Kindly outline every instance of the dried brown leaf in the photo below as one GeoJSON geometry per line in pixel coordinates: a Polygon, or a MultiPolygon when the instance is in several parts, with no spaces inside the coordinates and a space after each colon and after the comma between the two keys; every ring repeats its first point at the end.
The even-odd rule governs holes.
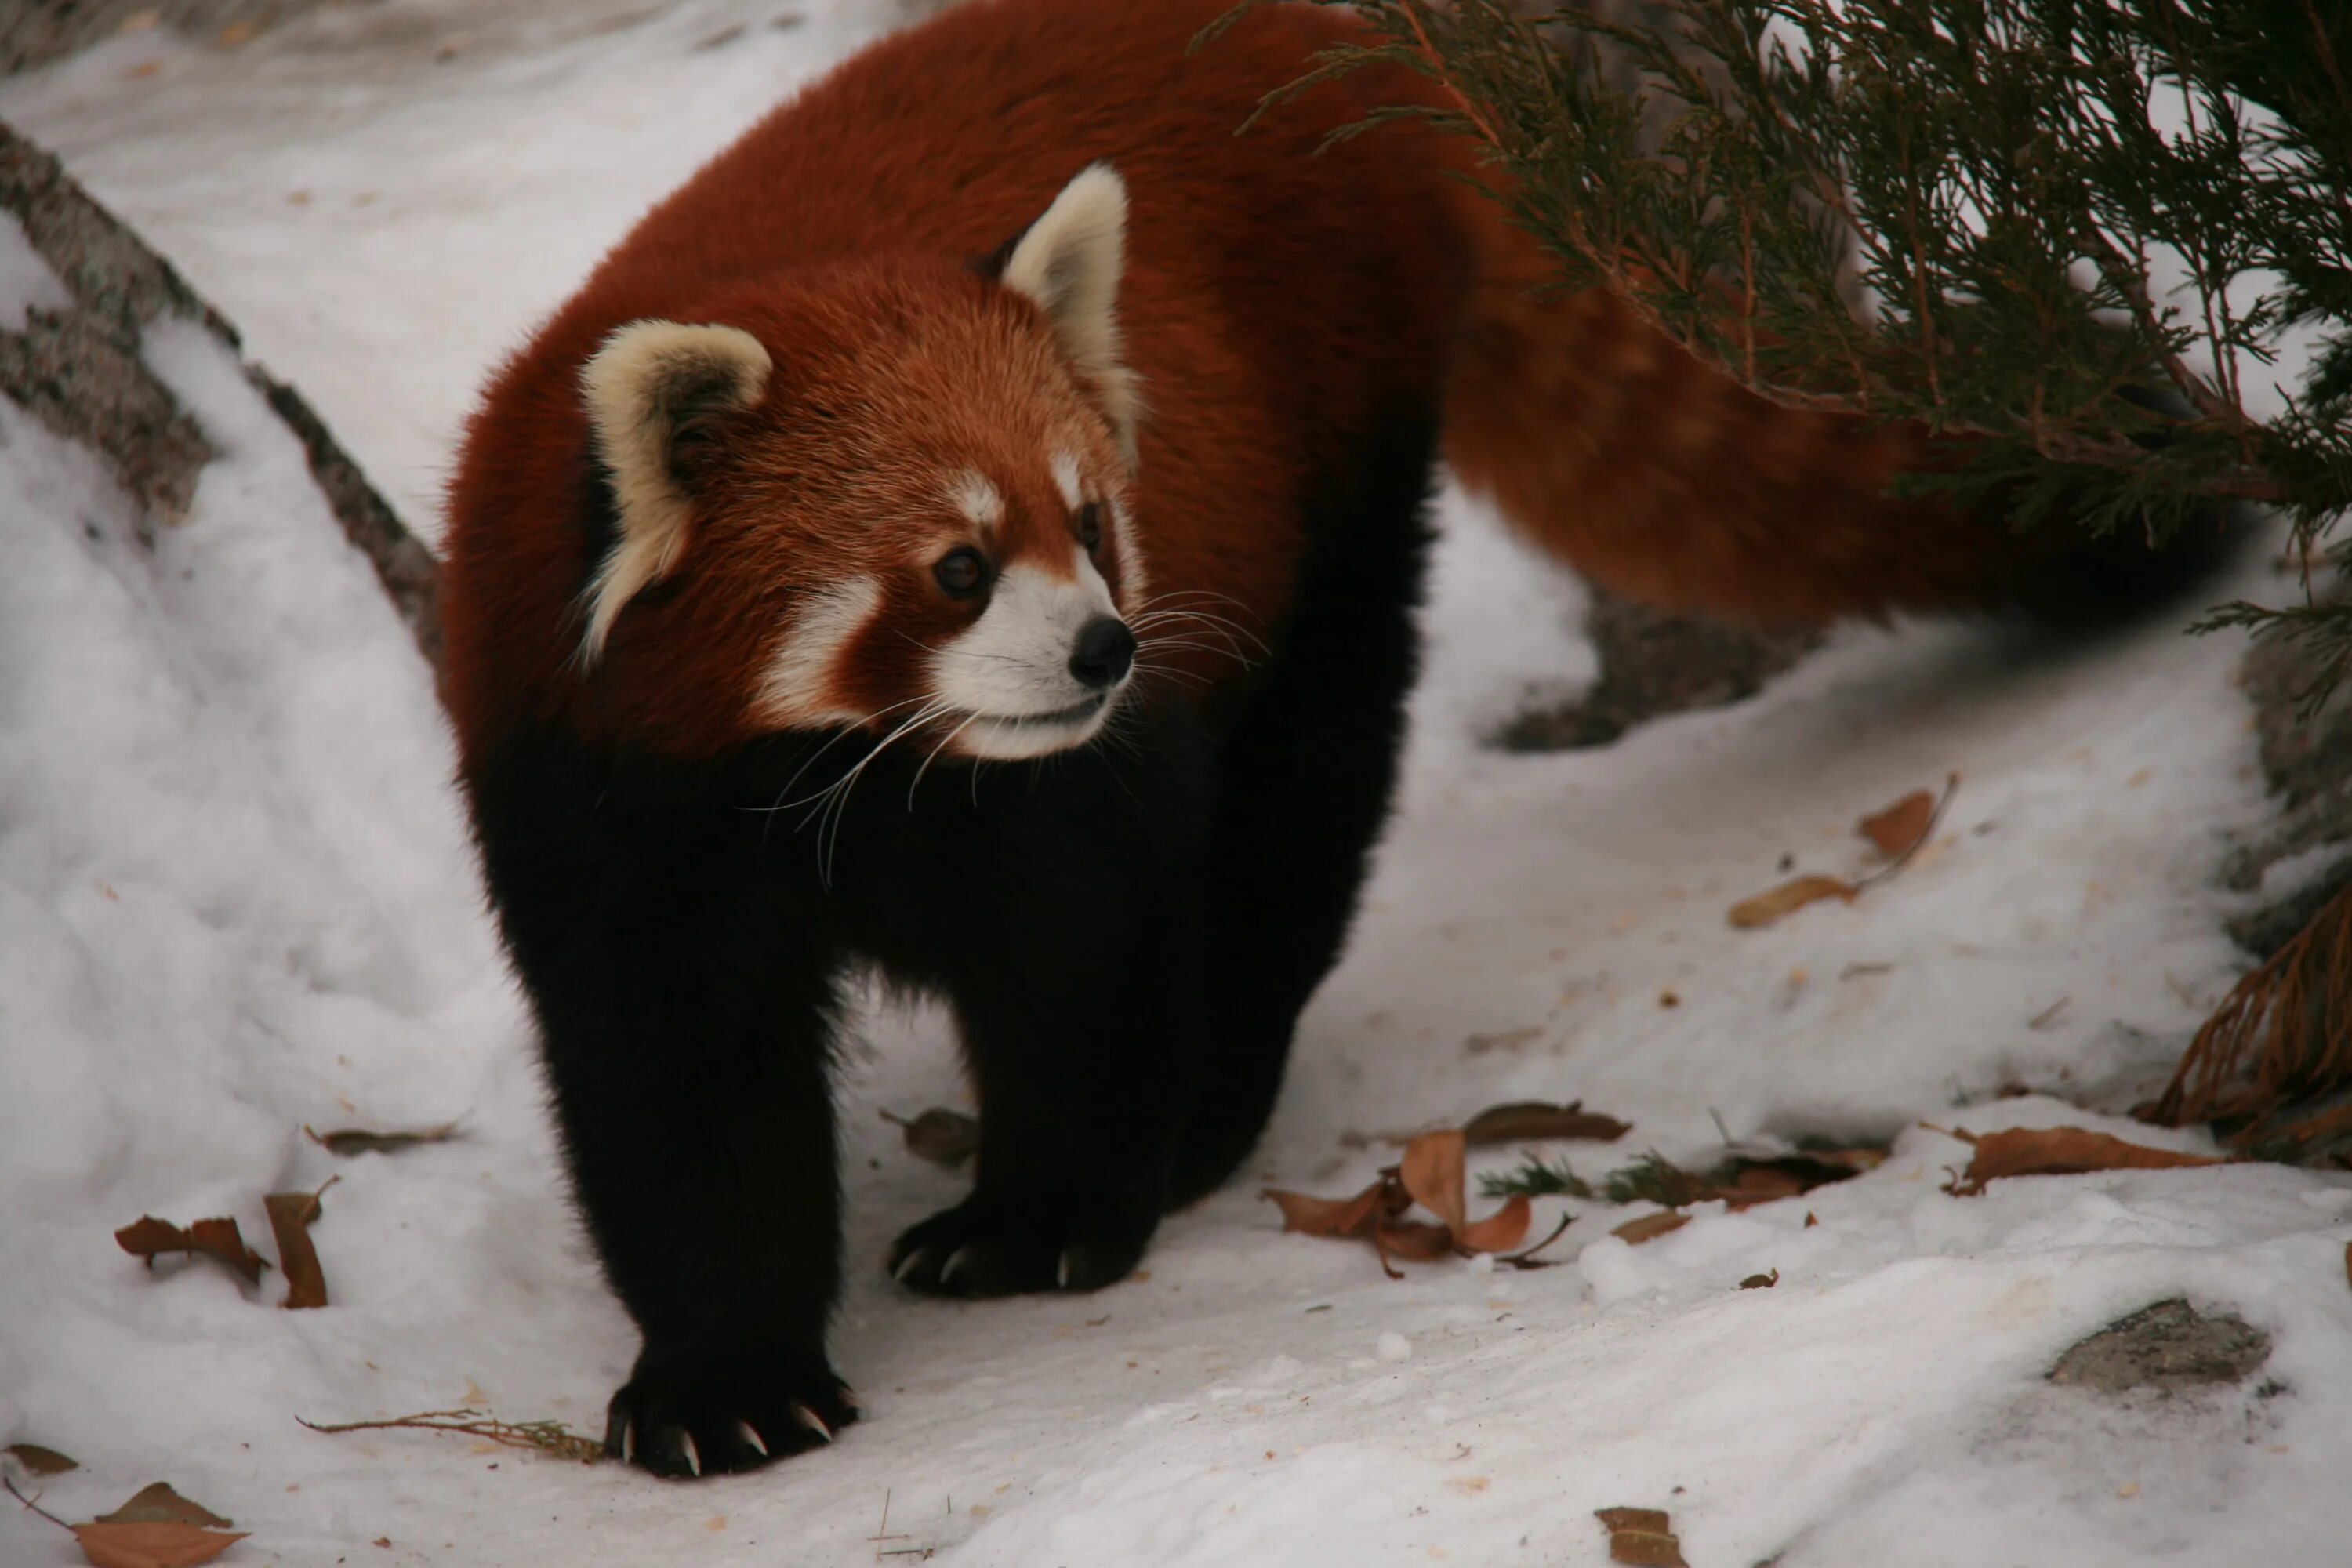
{"type": "Polygon", "coordinates": [[[1936,812],[1937,798],[1930,791],[1914,791],[1878,811],[1864,817],[1856,824],[1856,832],[1870,841],[1884,858],[1892,860],[1916,849],[1932,826],[1936,812]]]}
{"type": "Polygon", "coordinates": [[[1843,879],[1822,874],[1809,874],[1792,879],[1769,890],[1737,903],[1728,910],[1728,921],[1735,928],[1754,929],[1770,925],[1789,914],[1810,904],[1833,898],[1851,904],[1858,893],[1853,885],[1843,879]]]}
{"type": "Polygon", "coordinates": [[[197,1221],[184,1228],[149,1215],[114,1232],[117,1242],[125,1251],[152,1264],[156,1256],[173,1253],[202,1254],[224,1262],[251,1283],[257,1283],[262,1271],[269,1264],[245,1244],[234,1217],[215,1217],[197,1221]]]}
{"type": "Polygon", "coordinates": [[[125,1523],[100,1521],[69,1526],[92,1568],[184,1568],[212,1561],[246,1536],[246,1532],[221,1532],[189,1524],[173,1522],[125,1523]]]}
{"type": "Polygon", "coordinates": [[[1392,1220],[1381,1223],[1374,1233],[1383,1254],[1412,1261],[1427,1261],[1446,1256],[1454,1249],[1454,1234],[1444,1225],[1422,1221],[1392,1220]]]}
{"type": "Polygon", "coordinates": [[[7,1446],[5,1451],[13,1458],[32,1476],[41,1477],[63,1473],[79,1468],[78,1461],[58,1451],[37,1445],[27,1443],[17,1443],[7,1446]]]}
{"type": "Polygon", "coordinates": [[[946,1168],[956,1169],[972,1158],[980,1148],[980,1125],[976,1118],[950,1110],[932,1107],[908,1121],[885,1110],[884,1118],[901,1127],[905,1148],[919,1157],[946,1168]]]}
{"type": "Polygon", "coordinates": [[[1633,1245],[1638,1245],[1680,1228],[1689,1221],[1689,1215],[1676,1211],[1666,1210],[1639,1217],[1614,1227],[1612,1234],[1633,1245]]]}
{"type": "Polygon", "coordinates": [[[341,1129],[321,1133],[305,1123],[303,1131],[311,1141],[340,1157],[349,1157],[366,1152],[396,1152],[417,1146],[446,1142],[456,1135],[458,1124],[455,1121],[429,1128],[384,1131],[359,1129],[341,1129]]]}
{"type": "Polygon", "coordinates": [[[1665,1511],[1647,1509],[1614,1508],[1596,1510],[1596,1516],[1609,1531],[1612,1562],[1635,1565],[1639,1568],[1687,1568],[1665,1511]]]}
{"type": "Polygon", "coordinates": [[[1261,1195],[1276,1203],[1284,1215],[1284,1231],[1319,1237],[1353,1237],[1367,1234],[1375,1217],[1387,1206],[1381,1201],[1390,1185],[1384,1177],[1349,1199],[1328,1199],[1277,1189],[1265,1189],[1261,1195]]]}
{"type": "Polygon", "coordinates": [[[280,1305],[288,1309],[322,1308],[329,1304],[327,1288],[319,1258],[309,1228],[321,1212],[320,1194],[308,1192],[271,1194],[263,1200],[278,1247],[289,1289],[280,1305]]]}
{"type": "Polygon", "coordinates": [[[1406,1145],[1399,1163],[1399,1178],[1406,1193],[1444,1223],[1451,1233],[1465,1229],[1464,1134],[1459,1130],[1448,1130],[1420,1136],[1406,1145]]]}
{"type": "Polygon", "coordinates": [[[230,1519],[214,1514],[203,1506],[180,1495],[167,1483],[158,1481],[143,1488],[114,1511],[98,1516],[96,1522],[103,1524],[168,1523],[226,1529],[233,1526],[230,1519]]]}
{"type": "Polygon", "coordinates": [[[1947,1190],[1961,1196],[1981,1193],[1990,1181],[2012,1176],[2077,1174],[2120,1169],[2151,1169],[2207,1166],[2226,1163],[2221,1159],[2135,1144],[2107,1134],[2074,1126],[2041,1129],[2011,1129],[1977,1136],[1956,1133],[1974,1145],[1969,1169],[1947,1190]]]}
{"type": "Polygon", "coordinates": [[[1471,1252],[1506,1253],[1517,1247],[1526,1236],[1532,1221],[1529,1198],[1522,1194],[1510,1197],[1500,1210],[1485,1219],[1470,1223],[1454,1235],[1459,1247],[1471,1252]]]}
{"type": "Polygon", "coordinates": [[[1580,1100],[1560,1106],[1538,1101],[1512,1102],[1490,1107],[1471,1119],[1461,1130],[1466,1145],[1475,1146],[1548,1139],[1579,1139],[1612,1142],[1631,1131],[1631,1124],[1601,1113],[1585,1111],[1580,1100]]]}
{"type": "Polygon", "coordinates": [[[1740,1281],[1740,1288],[1746,1289],[1775,1288],[1780,1279],[1776,1267],[1770,1272],[1749,1275],[1740,1281]]]}

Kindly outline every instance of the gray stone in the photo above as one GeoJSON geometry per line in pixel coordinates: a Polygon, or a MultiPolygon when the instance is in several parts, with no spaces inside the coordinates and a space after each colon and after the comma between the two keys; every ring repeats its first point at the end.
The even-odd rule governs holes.
{"type": "Polygon", "coordinates": [[[2048,1382],[2117,1394],[2144,1387],[2169,1393],[2201,1385],[2242,1383],[2267,1360],[2271,1348],[2268,1335],[2229,1311],[2203,1315],[2183,1298],[2159,1301],[2121,1319],[2081,1341],[2063,1353],[2048,1372],[2048,1382]]]}
{"type": "Polygon", "coordinates": [[[1595,589],[1584,623],[1600,661],[1600,678],[1583,696],[1568,704],[1524,712],[1503,726],[1494,742],[1506,750],[1528,752],[1571,749],[1609,744],[1636,724],[1666,715],[1736,702],[1755,695],[1770,678],[1789,668],[1822,641],[1820,631],[1763,632],[1702,616],[1669,615],[1595,589]]]}

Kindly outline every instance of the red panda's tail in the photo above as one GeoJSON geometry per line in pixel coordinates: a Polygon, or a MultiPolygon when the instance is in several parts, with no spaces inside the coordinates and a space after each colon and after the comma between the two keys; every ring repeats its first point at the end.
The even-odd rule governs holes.
{"type": "Polygon", "coordinates": [[[1493,498],[1515,529],[1600,585],[1654,607],[1787,627],[1903,611],[2021,610],[2063,622],[2105,620],[2168,596],[2211,570],[2231,543],[2216,523],[2201,522],[2160,550],[2129,530],[2095,536],[2061,518],[2020,530],[1988,508],[1972,514],[1924,499],[1890,500],[1884,492],[1895,475],[1936,463],[1937,445],[1917,427],[1868,427],[1850,417],[1787,409],[1750,394],[1677,348],[1607,292],[1538,293],[1541,260],[1489,230],[1490,265],[1458,349],[1449,402],[1446,456],[1469,489],[1493,498]]]}

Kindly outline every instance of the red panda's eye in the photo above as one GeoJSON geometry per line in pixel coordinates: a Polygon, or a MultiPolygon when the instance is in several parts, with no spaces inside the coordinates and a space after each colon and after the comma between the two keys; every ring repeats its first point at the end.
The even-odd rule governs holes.
{"type": "Polygon", "coordinates": [[[989,576],[988,563],[979,552],[970,547],[960,547],[940,558],[934,566],[934,576],[941,589],[952,597],[968,597],[977,593],[986,585],[989,576]]]}
{"type": "Polygon", "coordinates": [[[1101,509],[1099,503],[1089,501],[1081,506],[1078,520],[1078,535],[1082,546],[1090,552],[1098,547],[1101,537],[1101,509]]]}

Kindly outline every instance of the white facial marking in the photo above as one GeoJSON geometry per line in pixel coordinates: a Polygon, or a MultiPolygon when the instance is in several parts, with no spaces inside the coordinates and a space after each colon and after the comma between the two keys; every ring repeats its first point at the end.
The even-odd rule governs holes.
{"type": "Polygon", "coordinates": [[[960,746],[971,755],[1006,759],[1045,755],[1083,743],[1101,727],[1122,689],[1104,692],[1087,687],[1068,668],[1080,630],[1091,620],[1118,615],[1102,575],[1074,544],[1072,578],[1060,578],[1018,562],[996,578],[986,611],[968,630],[936,651],[931,664],[935,692],[961,715],[960,746]]]}
{"type": "Polygon", "coordinates": [[[866,716],[838,708],[829,695],[837,660],[860,630],[871,621],[882,602],[879,585],[872,577],[859,576],[813,593],[802,599],[768,665],[757,700],[758,712],[769,721],[788,726],[835,721],[860,722],[866,716]]]}
{"type": "Polygon", "coordinates": [[[1080,469],[1076,460],[1068,451],[1056,451],[1050,460],[1050,470],[1066,510],[1074,513],[1079,509],[1083,500],[1080,483],[1080,469]]]}
{"type": "Polygon", "coordinates": [[[966,470],[955,478],[949,489],[951,501],[965,517],[983,531],[992,530],[1002,521],[1004,512],[1004,501],[995,487],[983,476],[975,471],[966,470]]]}

